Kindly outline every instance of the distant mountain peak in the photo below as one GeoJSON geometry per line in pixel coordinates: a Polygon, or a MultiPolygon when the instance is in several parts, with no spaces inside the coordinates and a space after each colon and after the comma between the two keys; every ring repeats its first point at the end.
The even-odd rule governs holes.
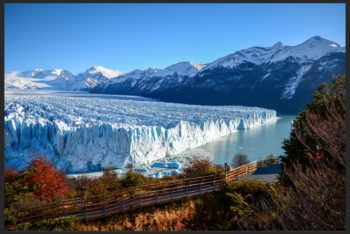
{"type": "Polygon", "coordinates": [[[320,36],[317,35],[312,37],[308,40],[323,40],[325,39],[320,36]]]}
{"type": "Polygon", "coordinates": [[[86,73],[90,74],[94,74],[99,73],[106,77],[110,79],[110,78],[114,78],[119,76],[122,75],[122,72],[115,70],[109,69],[102,66],[93,66],[86,70],[86,73]]]}
{"type": "Polygon", "coordinates": [[[283,47],[283,46],[282,42],[278,42],[276,43],[271,47],[278,48],[283,47]]]}
{"type": "Polygon", "coordinates": [[[183,61],[171,65],[162,70],[155,74],[155,76],[170,76],[175,74],[175,73],[180,76],[187,76],[191,77],[195,75],[200,71],[202,70],[202,69],[205,65],[187,61],[183,61]]]}
{"type": "Polygon", "coordinates": [[[322,46],[327,46],[336,47],[340,47],[340,45],[334,42],[327,39],[323,38],[319,36],[314,36],[305,41],[306,42],[301,43],[301,45],[305,45],[322,46]]]}
{"type": "Polygon", "coordinates": [[[47,77],[51,77],[66,76],[70,76],[73,74],[65,70],[56,68],[54,69],[47,69],[49,70],[41,69],[37,69],[29,70],[21,72],[17,72],[18,77],[29,78],[34,78],[41,79],[47,77]]]}
{"type": "Polygon", "coordinates": [[[162,70],[158,68],[152,68],[150,67],[148,68],[145,70],[144,69],[145,74],[154,74],[162,70]]]}
{"type": "Polygon", "coordinates": [[[56,69],[54,69],[50,72],[54,75],[58,75],[56,76],[62,75],[65,71],[62,69],[54,68],[56,69]]]}
{"type": "Polygon", "coordinates": [[[193,62],[188,62],[199,71],[201,71],[205,66],[205,64],[201,64],[193,62]]]}
{"type": "Polygon", "coordinates": [[[314,36],[303,42],[295,46],[289,46],[273,56],[271,60],[273,62],[280,61],[285,59],[291,57],[304,61],[315,60],[320,58],[332,52],[339,52],[341,49],[340,45],[332,41],[323,38],[319,36],[314,36]]]}

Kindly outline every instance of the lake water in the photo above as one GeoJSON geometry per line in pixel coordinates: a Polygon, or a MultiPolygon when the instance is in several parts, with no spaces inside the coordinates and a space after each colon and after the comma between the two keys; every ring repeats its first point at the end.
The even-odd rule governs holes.
{"type": "Polygon", "coordinates": [[[292,121],[297,117],[295,116],[279,116],[279,119],[275,122],[252,129],[241,131],[235,133],[221,138],[217,140],[180,154],[189,157],[206,155],[211,157],[214,163],[219,164],[230,163],[234,155],[238,153],[246,154],[251,161],[263,159],[270,154],[277,156],[282,155],[284,152],[282,148],[282,143],[284,139],[289,137],[291,130],[292,121]]]}
{"type": "MultiPolygon", "coordinates": [[[[184,152],[178,155],[167,157],[162,160],[156,160],[159,161],[167,161],[173,159],[175,159],[185,167],[190,159],[197,156],[209,156],[215,164],[223,164],[226,162],[230,164],[234,155],[237,153],[242,153],[247,155],[250,161],[263,159],[270,154],[278,156],[283,154],[282,143],[284,139],[289,137],[291,130],[292,121],[297,117],[295,116],[277,116],[280,118],[275,122],[252,129],[240,131],[230,135],[221,138],[217,140],[198,147],[184,152]]],[[[84,174],[93,177],[102,175],[102,172],[97,172],[93,173],[84,174]]],[[[149,174],[166,170],[157,168],[150,170],[149,174]]],[[[116,171],[121,175],[126,172],[122,170],[116,171]]],[[[79,174],[71,175],[73,177],[79,176],[79,174]]]]}

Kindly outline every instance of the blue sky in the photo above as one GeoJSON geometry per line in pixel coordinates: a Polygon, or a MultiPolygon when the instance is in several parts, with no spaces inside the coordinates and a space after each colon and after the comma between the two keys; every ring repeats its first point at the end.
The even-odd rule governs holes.
{"type": "Polygon", "coordinates": [[[192,61],[200,63],[207,63],[238,50],[254,46],[269,46],[279,41],[287,45],[296,45],[317,34],[345,46],[345,4],[5,4],[5,71],[20,70],[28,70],[36,68],[63,68],[74,73],[81,72],[94,65],[100,65],[125,72],[135,69],[145,69],[149,67],[163,68],[179,61],[192,61]]]}

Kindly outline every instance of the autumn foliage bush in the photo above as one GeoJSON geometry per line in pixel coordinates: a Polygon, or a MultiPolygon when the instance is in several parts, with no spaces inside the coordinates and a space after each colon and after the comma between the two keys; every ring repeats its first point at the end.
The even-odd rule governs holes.
{"type": "Polygon", "coordinates": [[[26,179],[29,185],[33,188],[33,192],[35,197],[41,200],[45,200],[49,201],[56,197],[60,197],[67,192],[67,187],[64,180],[64,174],[55,169],[51,162],[48,161],[43,157],[35,153],[34,158],[31,162],[29,168],[29,173],[26,179]]]}
{"type": "Polygon", "coordinates": [[[203,157],[195,157],[190,160],[187,167],[185,168],[184,169],[184,177],[193,177],[210,175],[217,174],[224,172],[224,168],[221,166],[212,164],[209,158],[203,157]]]}
{"type": "Polygon", "coordinates": [[[5,170],[5,185],[4,189],[5,195],[5,207],[4,212],[6,225],[12,224],[16,224],[18,220],[26,216],[26,210],[38,206],[44,205],[57,198],[61,198],[67,191],[67,187],[65,183],[64,176],[60,171],[56,170],[52,164],[43,157],[33,152],[33,159],[27,168],[21,171],[17,171],[9,168],[5,170]]]}
{"type": "Polygon", "coordinates": [[[18,172],[12,169],[5,169],[5,206],[15,203],[21,203],[21,207],[27,202],[25,206],[43,201],[44,202],[48,202],[53,200],[58,197],[60,197],[67,192],[67,187],[65,183],[64,174],[59,171],[47,160],[43,157],[33,152],[33,159],[26,169],[18,172]]]}

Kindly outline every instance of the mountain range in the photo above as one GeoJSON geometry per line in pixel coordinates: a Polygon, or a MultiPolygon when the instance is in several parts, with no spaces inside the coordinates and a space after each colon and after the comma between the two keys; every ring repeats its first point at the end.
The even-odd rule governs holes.
{"type": "Polygon", "coordinates": [[[295,113],[301,110],[311,99],[313,91],[323,82],[330,82],[334,74],[345,73],[345,48],[334,42],[319,36],[315,36],[296,46],[287,46],[279,42],[269,47],[260,47],[256,46],[238,51],[206,64],[201,64],[190,62],[180,62],[169,66],[164,69],[150,68],[143,70],[136,69],[125,74],[99,66],[92,67],[84,72],[74,75],[68,71],[61,69],[46,70],[40,69],[21,72],[5,72],[5,89],[44,89],[67,90],[86,90],[95,93],[138,95],[156,98],[163,101],[207,105],[235,105],[256,106],[275,109],[281,113],[295,113]]]}

